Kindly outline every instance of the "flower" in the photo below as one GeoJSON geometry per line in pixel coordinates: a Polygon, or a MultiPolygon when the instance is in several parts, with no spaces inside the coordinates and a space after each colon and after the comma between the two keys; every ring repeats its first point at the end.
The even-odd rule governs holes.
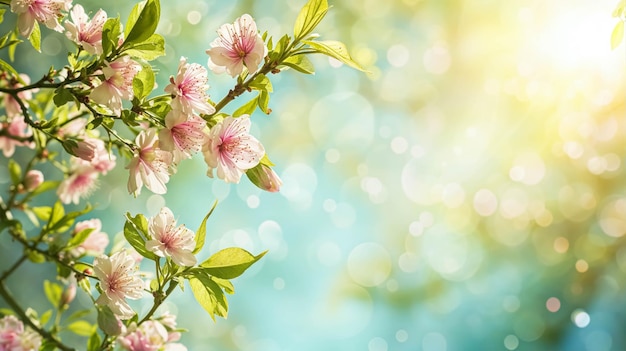
{"type": "Polygon", "coordinates": [[[107,15],[105,11],[101,9],[97,11],[91,21],[80,4],[76,4],[70,12],[71,21],[66,21],[64,25],[67,31],[65,33],[68,38],[84,48],[88,53],[98,55],[102,53],[102,32],[104,24],[107,19],[107,15]]]}
{"type": "Polygon", "coordinates": [[[32,191],[34,190],[42,184],[44,180],[44,176],[42,172],[38,170],[29,170],[26,174],[24,180],[24,188],[28,191],[32,191]]]}
{"type": "Polygon", "coordinates": [[[11,11],[18,14],[18,21],[17,23],[20,34],[25,37],[29,37],[33,30],[36,21],[44,23],[49,28],[59,32],[63,32],[63,28],[58,21],[58,18],[62,16],[61,11],[69,11],[71,6],[72,0],[11,0],[11,11]]]}
{"type": "Polygon", "coordinates": [[[255,138],[249,134],[251,123],[248,115],[243,115],[237,118],[229,116],[211,128],[208,139],[203,148],[204,158],[209,168],[207,174],[209,177],[213,177],[213,169],[217,167],[217,176],[227,182],[238,183],[244,171],[254,167],[258,164],[265,153],[263,145],[255,138]]]}
{"type": "Polygon", "coordinates": [[[167,85],[164,90],[173,96],[172,105],[172,109],[179,110],[188,115],[194,110],[199,113],[211,114],[215,112],[215,108],[208,102],[208,98],[206,91],[208,88],[207,82],[208,78],[206,69],[197,63],[188,64],[185,57],[181,57],[176,78],[170,76],[170,84],[167,85]]]}
{"type": "Polygon", "coordinates": [[[133,351],[155,351],[159,350],[172,351],[186,351],[187,349],[181,344],[170,343],[171,339],[166,327],[157,320],[149,320],[138,326],[134,323],[131,323],[128,331],[125,335],[118,337],[118,342],[123,349],[133,351]]]}
{"type": "Polygon", "coordinates": [[[257,30],[256,22],[249,14],[245,14],[235,20],[234,24],[223,24],[217,31],[219,37],[210,44],[212,48],[205,51],[209,56],[208,65],[211,70],[216,73],[222,73],[225,71],[233,77],[239,75],[243,70],[244,64],[250,73],[256,72],[258,66],[267,54],[267,48],[257,30]]]}
{"type": "Polygon", "coordinates": [[[94,102],[107,106],[117,115],[121,115],[122,103],[122,99],[128,100],[132,99],[133,93],[133,88],[132,84],[134,76],[140,71],[141,65],[130,59],[130,56],[123,56],[111,62],[106,62],[106,66],[102,69],[104,80],[91,92],[90,97],[94,102]]]}
{"type": "Polygon", "coordinates": [[[184,266],[193,266],[197,262],[195,257],[192,252],[195,248],[194,233],[183,225],[176,227],[176,221],[170,209],[164,206],[157,215],[149,220],[149,233],[153,239],[146,241],[146,249],[161,257],[170,257],[177,265],[184,266]]]}
{"type": "Polygon", "coordinates": [[[93,267],[95,276],[100,280],[100,286],[102,293],[96,301],[97,304],[108,306],[115,315],[122,319],[130,319],[135,313],[125,300],[126,298],[137,299],[141,297],[144,283],[139,277],[134,274],[137,268],[134,260],[126,251],[122,250],[117,252],[110,256],[102,255],[94,259],[93,267]]]}
{"type": "Polygon", "coordinates": [[[165,117],[165,123],[166,127],[159,132],[159,146],[166,151],[172,152],[173,158],[173,162],[177,163],[184,159],[190,158],[192,154],[200,151],[207,137],[204,131],[206,123],[203,119],[196,115],[187,116],[179,111],[175,110],[171,110],[165,117]]]}
{"type": "Polygon", "coordinates": [[[172,163],[172,154],[158,148],[158,143],[156,131],[153,127],[139,133],[135,141],[137,149],[133,158],[126,168],[129,169],[129,178],[127,187],[129,192],[138,195],[143,185],[156,194],[162,194],[166,193],[167,189],[165,185],[169,180],[169,168],[172,163]]]}
{"type": "Polygon", "coordinates": [[[25,121],[23,116],[14,116],[7,125],[0,123],[0,144],[0,148],[5,157],[10,157],[14,154],[16,146],[26,146],[32,148],[35,146],[33,142],[28,140],[32,135],[32,131],[25,121]],[[1,131],[6,130],[6,133],[1,131]]]}
{"type": "Polygon", "coordinates": [[[67,204],[71,203],[78,204],[81,198],[89,196],[97,186],[98,173],[94,168],[89,165],[79,165],[73,169],[68,177],[61,182],[57,190],[57,194],[62,203],[67,204]]]}
{"type": "Polygon", "coordinates": [[[76,143],[72,145],[70,147],[71,154],[83,160],[90,162],[93,160],[96,154],[96,149],[97,145],[89,139],[82,140],[78,140],[74,142],[76,143]]]}
{"type": "Polygon", "coordinates": [[[73,233],[75,235],[86,229],[91,229],[89,236],[71,253],[75,256],[79,256],[85,254],[96,256],[102,255],[109,243],[109,239],[107,234],[101,231],[102,225],[101,220],[96,218],[78,222],[75,226],[73,233]]]}
{"type": "Polygon", "coordinates": [[[261,163],[251,169],[247,170],[246,174],[253,184],[262,189],[269,192],[278,192],[282,183],[282,181],[272,168],[265,164],[261,163]]]}
{"type": "Polygon", "coordinates": [[[42,340],[40,335],[29,328],[24,328],[23,323],[14,316],[8,315],[0,319],[0,350],[5,351],[38,351],[41,345],[42,340]]]}

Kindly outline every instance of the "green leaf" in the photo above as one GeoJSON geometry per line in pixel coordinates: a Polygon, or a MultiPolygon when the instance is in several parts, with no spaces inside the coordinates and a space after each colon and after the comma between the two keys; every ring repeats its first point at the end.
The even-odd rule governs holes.
{"type": "Polygon", "coordinates": [[[234,294],[235,290],[233,285],[230,281],[226,279],[221,279],[213,276],[212,275],[211,280],[215,281],[226,293],[230,294],[234,294]]]}
{"type": "Polygon", "coordinates": [[[258,105],[258,95],[254,98],[243,105],[233,112],[232,116],[234,117],[238,117],[242,115],[247,114],[249,115],[253,113],[258,105]]]}
{"type": "Polygon", "coordinates": [[[129,212],[126,216],[127,220],[124,226],[124,236],[130,245],[142,256],[155,261],[158,257],[153,253],[149,251],[145,248],[145,243],[148,236],[148,223],[146,218],[142,214],[138,214],[134,217],[131,217],[129,212]]]}
{"type": "Polygon", "coordinates": [[[155,75],[150,64],[146,63],[142,65],[142,69],[134,76],[132,84],[133,86],[133,92],[134,96],[140,100],[142,100],[148,96],[152,91],[154,87],[155,81],[155,75]]]}
{"type": "Polygon", "coordinates": [[[215,315],[227,318],[228,304],[226,299],[224,293],[218,285],[207,276],[200,274],[198,274],[188,280],[193,294],[198,303],[206,310],[215,322],[215,315]]]}
{"type": "Polygon", "coordinates": [[[37,195],[50,190],[57,189],[57,188],[60,183],[60,181],[45,181],[31,193],[31,196],[37,195]]]}
{"type": "Polygon", "coordinates": [[[40,49],[41,43],[41,34],[39,25],[37,21],[34,22],[33,30],[30,35],[29,38],[30,43],[32,44],[33,48],[39,52],[41,52],[41,47],[40,49]]]}
{"type": "Polygon", "coordinates": [[[154,33],[158,24],[160,16],[160,4],[158,0],[148,0],[145,2],[136,4],[130,14],[125,27],[125,40],[122,46],[122,49],[128,48],[136,44],[142,43],[151,37],[154,33]]]}
{"type": "Polygon", "coordinates": [[[263,257],[267,251],[265,251],[256,256],[241,248],[231,247],[222,250],[216,253],[200,264],[203,271],[213,276],[224,279],[232,279],[239,276],[253,264],[263,257]]]}
{"type": "Polygon", "coordinates": [[[77,233],[71,237],[71,238],[66,245],[65,249],[70,249],[78,246],[84,242],[94,230],[94,228],[86,228],[77,233]]]}
{"type": "Polygon", "coordinates": [[[213,212],[217,205],[218,201],[216,200],[212,206],[210,210],[204,218],[195,234],[194,241],[195,239],[195,247],[192,253],[197,254],[202,248],[204,246],[206,234],[206,222],[213,212]]]}
{"type": "Polygon", "coordinates": [[[53,100],[55,105],[58,107],[62,106],[69,102],[74,100],[74,97],[69,89],[66,89],[62,87],[60,87],[55,90],[55,94],[53,100]]]}
{"type": "Polygon", "coordinates": [[[92,313],[92,310],[90,309],[82,309],[84,310],[79,310],[73,313],[68,317],[67,317],[66,321],[76,320],[87,316],[88,315],[92,313]]]}
{"type": "Polygon", "coordinates": [[[45,325],[50,319],[51,315],[52,316],[53,311],[54,310],[50,309],[48,310],[42,314],[39,320],[39,321],[41,325],[45,325]]]}
{"type": "Polygon", "coordinates": [[[624,21],[620,20],[615,26],[612,32],[611,39],[611,48],[614,49],[618,47],[621,43],[623,41],[624,33],[624,21]]]}
{"type": "Polygon", "coordinates": [[[306,74],[313,74],[315,73],[313,64],[311,62],[304,54],[297,55],[291,56],[282,62],[282,65],[289,67],[299,72],[306,74]]]}
{"type": "Polygon", "coordinates": [[[120,33],[120,28],[121,26],[119,17],[107,19],[103,26],[102,35],[102,40],[103,56],[108,57],[118,45],[118,40],[120,33]]]}
{"type": "Polygon", "coordinates": [[[16,186],[21,183],[21,179],[22,173],[21,168],[18,163],[13,160],[14,159],[9,159],[8,164],[8,168],[12,184],[16,186]]]}
{"type": "Polygon", "coordinates": [[[5,61],[1,59],[0,60],[0,70],[2,71],[6,71],[11,72],[14,77],[19,77],[19,75],[17,71],[8,63],[5,61]]]}
{"type": "Polygon", "coordinates": [[[271,109],[268,108],[269,100],[269,93],[264,90],[259,92],[258,99],[258,103],[259,107],[264,113],[269,114],[271,113],[271,109]]]}
{"type": "Polygon", "coordinates": [[[328,10],[328,5],[327,0],[309,0],[301,10],[296,19],[294,27],[294,37],[297,41],[307,36],[319,24],[326,14],[328,10]]]}
{"type": "Polygon", "coordinates": [[[91,336],[94,332],[96,329],[95,325],[93,325],[86,321],[82,320],[78,320],[68,325],[67,328],[68,330],[73,332],[78,335],[83,336],[91,336]]]}
{"type": "Polygon", "coordinates": [[[56,283],[45,280],[44,283],[44,292],[48,300],[54,308],[58,308],[60,305],[61,298],[63,290],[62,286],[56,283]]]}
{"type": "Polygon", "coordinates": [[[351,58],[347,50],[346,46],[342,42],[329,40],[330,41],[311,41],[305,40],[304,43],[308,45],[319,53],[332,57],[355,69],[365,72],[364,68],[363,68],[351,58]]]}
{"type": "Polygon", "coordinates": [[[97,351],[100,349],[101,343],[101,339],[97,331],[97,330],[92,333],[87,342],[87,351],[97,351]]]}
{"type": "Polygon", "coordinates": [[[165,56],[165,43],[164,38],[158,34],[154,34],[146,40],[141,43],[131,46],[125,50],[125,53],[132,57],[146,60],[147,61],[151,61],[161,56],[165,56]]]}
{"type": "Polygon", "coordinates": [[[45,256],[35,251],[29,250],[25,250],[25,253],[27,257],[31,262],[36,263],[41,263],[45,262],[45,256]]]}
{"type": "Polygon", "coordinates": [[[258,74],[254,79],[249,85],[250,88],[256,90],[262,91],[273,92],[273,88],[271,82],[267,76],[263,74],[258,74]]]}
{"type": "Polygon", "coordinates": [[[7,9],[2,8],[1,10],[0,8],[0,23],[2,23],[4,19],[4,14],[6,10],[7,9]]]}

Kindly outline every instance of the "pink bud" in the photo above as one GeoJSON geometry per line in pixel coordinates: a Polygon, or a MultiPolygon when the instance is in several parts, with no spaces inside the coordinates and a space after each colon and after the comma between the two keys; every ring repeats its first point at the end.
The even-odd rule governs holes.
{"type": "Polygon", "coordinates": [[[72,283],[63,291],[61,299],[61,307],[65,307],[71,303],[74,299],[76,295],[76,284],[72,283]]]}
{"type": "Polygon", "coordinates": [[[24,186],[27,191],[32,191],[34,190],[42,184],[44,180],[44,176],[42,172],[38,170],[29,170],[26,174],[24,181],[24,186]]]}
{"type": "Polygon", "coordinates": [[[89,162],[93,160],[96,154],[96,150],[97,146],[95,143],[87,141],[87,140],[77,141],[77,146],[73,148],[72,153],[73,155],[82,159],[89,162]]]}
{"type": "Polygon", "coordinates": [[[272,169],[272,168],[262,163],[261,163],[253,168],[246,171],[246,174],[253,184],[262,189],[269,192],[279,192],[282,181],[276,173],[272,169]]]}

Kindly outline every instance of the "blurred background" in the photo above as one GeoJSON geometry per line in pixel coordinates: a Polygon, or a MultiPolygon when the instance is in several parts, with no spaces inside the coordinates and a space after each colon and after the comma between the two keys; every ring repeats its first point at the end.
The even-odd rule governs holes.
{"type": "MultiPolygon", "coordinates": [[[[336,1],[317,31],[322,38],[345,41],[353,57],[370,71],[366,75],[322,56],[314,57],[315,77],[289,71],[274,75],[269,117],[258,111],[253,117],[253,134],[262,141],[284,183],[279,194],[262,193],[245,179],[235,186],[205,177],[206,167],[201,157],[181,163],[165,197],[144,192],[136,200],[126,193],[124,167],[106,176],[90,201],[98,206],[94,214],[105,219],[104,230],[112,236],[122,229],[124,212],[154,214],[166,204],[187,226],[195,230],[216,199],[220,202],[208,225],[207,245],[199,259],[227,246],[241,246],[254,253],[269,250],[268,255],[235,282],[228,319],[215,322],[196,304],[190,291],[175,294],[166,308],[179,314],[179,326],[189,329],[181,341],[191,350],[308,351],[318,350],[425,351],[486,350],[626,350],[625,322],[626,316],[626,208],[625,163],[626,132],[624,96],[625,44],[611,51],[610,36],[617,19],[610,16],[618,0],[583,1],[495,0],[366,0],[358,2],[336,1]]],[[[159,32],[166,37],[168,55],[155,61],[161,88],[176,71],[180,55],[204,65],[218,26],[249,12],[260,28],[276,38],[292,31],[293,22],[305,1],[204,1],[164,2],[159,32]]],[[[23,70],[44,70],[70,46],[56,34],[44,29],[42,47],[47,62],[34,55],[20,57],[23,70]]],[[[103,5],[110,16],[127,17],[132,1],[80,2],[93,12],[103,5]]],[[[211,76],[209,94],[218,101],[235,83],[227,76],[211,76]]],[[[91,304],[84,296],[77,303],[91,304]]]]}

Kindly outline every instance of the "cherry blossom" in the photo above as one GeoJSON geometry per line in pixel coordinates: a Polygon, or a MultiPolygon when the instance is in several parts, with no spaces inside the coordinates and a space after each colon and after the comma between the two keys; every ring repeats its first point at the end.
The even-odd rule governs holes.
{"type": "Polygon", "coordinates": [[[91,92],[90,97],[94,102],[107,106],[115,115],[120,115],[122,107],[122,99],[127,100],[132,99],[133,93],[133,89],[132,82],[134,77],[141,68],[141,65],[132,60],[129,56],[124,56],[111,62],[106,62],[106,66],[102,70],[104,80],[91,92]]]}
{"type": "Polygon", "coordinates": [[[8,315],[0,319],[0,350],[5,351],[34,351],[39,350],[42,342],[41,336],[29,328],[24,328],[23,323],[14,316],[8,315]]]}
{"type": "Polygon", "coordinates": [[[58,21],[58,18],[62,16],[61,11],[69,11],[71,6],[72,0],[11,0],[11,11],[18,14],[18,29],[21,35],[25,37],[29,37],[33,30],[36,21],[43,23],[49,28],[59,32],[63,32],[63,28],[58,21]]]}
{"type": "Polygon", "coordinates": [[[217,176],[227,182],[238,183],[241,177],[245,171],[254,167],[258,164],[265,153],[263,145],[255,138],[249,134],[251,123],[248,115],[243,115],[237,118],[229,116],[211,128],[208,139],[203,148],[204,159],[209,168],[207,174],[209,177],[213,177],[213,169],[217,168],[217,176]]]}
{"type": "Polygon", "coordinates": [[[102,53],[102,32],[104,24],[107,19],[106,11],[99,9],[90,21],[82,6],[77,3],[70,12],[71,21],[67,21],[63,24],[67,31],[65,33],[68,38],[84,48],[84,50],[92,54],[98,55],[102,53]]]}
{"type": "Polygon", "coordinates": [[[32,135],[32,131],[25,121],[23,116],[15,116],[7,123],[0,123],[0,148],[5,157],[10,157],[14,154],[16,146],[26,146],[32,148],[35,146],[33,142],[28,140],[32,135]]]}
{"type": "Polygon", "coordinates": [[[44,180],[44,176],[42,172],[38,170],[34,170],[30,169],[26,174],[24,180],[24,188],[28,191],[32,191],[34,190],[42,184],[44,180]]]}
{"type": "Polygon", "coordinates": [[[187,63],[185,57],[181,57],[176,77],[170,77],[170,84],[167,85],[164,90],[173,96],[172,105],[172,109],[179,110],[188,115],[194,110],[199,113],[211,114],[215,112],[215,108],[208,102],[208,97],[206,93],[208,80],[207,69],[196,63],[187,63]]]}
{"type": "Polygon", "coordinates": [[[157,132],[155,128],[150,128],[139,133],[135,141],[137,148],[134,156],[126,168],[129,169],[129,178],[127,187],[129,192],[138,195],[143,185],[156,194],[162,194],[166,193],[167,189],[165,185],[169,180],[169,169],[173,162],[172,154],[158,148],[157,132]]]}
{"type": "Polygon", "coordinates": [[[165,123],[166,127],[159,132],[159,146],[164,150],[172,152],[173,156],[173,162],[177,163],[184,159],[190,158],[195,153],[200,151],[207,137],[204,131],[206,127],[206,123],[203,119],[196,115],[187,116],[177,110],[172,110],[165,116],[165,123]]]}
{"type": "Polygon", "coordinates": [[[88,237],[75,249],[71,252],[75,256],[80,256],[84,254],[95,256],[102,255],[109,243],[109,239],[107,233],[101,232],[102,224],[101,220],[97,218],[78,222],[75,226],[73,233],[75,235],[84,230],[88,229],[92,229],[88,237]]]}
{"type": "Polygon", "coordinates": [[[209,56],[208,65],[211,70],[216,73],[221,73],[226,72],[234,77],[240,74],[243,70],[244,64],[250,73],[255,73],[268,51],[262,38],[258,32],[256,24],[253,18],[249,14],[245,14],[235,20],[233,24],[224,24],[217,30],[218,36],[210,45],[212,48],[205,51],[209,56]]]}
{"type": "Polygon", "coordinates": [[[161,257],[171,257],[172,261],[178,265],[183,266],[193,266],[197,262],[195,257],[192,252],[195,248],[194,233],[183,225],[176,227],[176,221],[170,209],[164,206],[158,214],[149,220],[149,233],[153,239],[146,241],[146,249],[161,257]]]}
{"type": "Polygon", "coordinates": [[[78,204],[81,198],[84,198],[88,196],[96,189],[97,185],[98,172],[94,168],[89,165],[79,165],[74,167],[69,176],[61,182],[57,190],[57,194],[61,202],[65,204],[73,203],[78,204]]]}
{"type": "Polygon", "coordinates": [[[141,297],[144,284],[142,280],[135,274],[136,268],[134,259],[124,250],[117,252],[110,256],[102,255],[94,259],[93,267],[95,276],[100,280],[100,286],[102,293],[96,301],[97,304],[108,306],[115,315],[122,319],[130,319],[135,313],[126,301],[126,298],[137,299],[141,297]]]}
{"type": "Polygon", "coordinates": [[[138,326],[134,323],[128,328],[128,332],[124,335],[118,338],[118,342],[123,349],[133,351],[155,351],[159,350],[170,351],[186,351],[187,349],[181,344],[169,342],[174,340],[170,340],[168,332],[165,326],[158,321],[154,320],[149,320],[138,326]]]}

